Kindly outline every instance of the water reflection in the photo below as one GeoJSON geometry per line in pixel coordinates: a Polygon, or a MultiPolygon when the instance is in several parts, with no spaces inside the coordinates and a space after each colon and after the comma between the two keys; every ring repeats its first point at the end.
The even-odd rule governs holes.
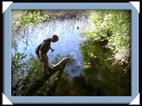
{"type": "MultiPolygon", "coordinates": [[[[17,46],[17,51],[20,52],[25,53],[30,56],[31,54],[34,56],[36,56],[35,51],[36,47],[45,39],[52,37],[53,34],[57,34],[59,37],[59,41],[53,44],[51,44],[51,47],[56,50],[52,53],[50,50],[48,53],[49,60],[49,64],[53,63],[55,61],[55,57],[58,55],[62,56],[62,57],[66,56],[70,56],[72,57],[72,61],[65,67],[65,71],[66,71],[72,76],[78,76],[83,69],[82,62],[82,57],[81,53],[79,49],[79,44],[83,41],[81,40],[85,40],[85,38],[81,33],[80,31],[86,26],[86,22],[83,20],[64,20],[62,21],[56,21],[46,22],[41,24],[37,27],[33,28],[34,27],[23,27],[17,32],[18,36],[16,39],[18,45],[17,46]]],[[[14,53],[14,49],[12,52],[14,53]]],[[[28,56],[27,58],[29,58],[28,56]]]]}

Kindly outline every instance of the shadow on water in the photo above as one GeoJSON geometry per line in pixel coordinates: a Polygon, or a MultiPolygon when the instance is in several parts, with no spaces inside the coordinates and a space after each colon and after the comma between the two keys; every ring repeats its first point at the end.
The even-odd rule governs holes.
{"type": "MultiPolygon", "coordinates": [[[[53,44],[50,46],[56,50],[52,53],[51,51],[48,52],[49,64],[53,63],[57,61],[58,61],[57,56],[59,57],[60,56],[61,58],[67,56],[72,56],[73,60],[65,67],[65,71],[71,75],[72,77],[79,76],[81,72],[83,69],[82,61],[82,57],[81,53],[79,49],[79,44],[86,39],[85,38],[81,33],[81,30],[86,26],[87,22],[83,20],[66,20],[60,21],[56,20],[56,21],[45,22],[40,24],[38,27],[21,27],[17,32],[18,36],[15,39],[15,40],[17,44],[17,52],[25,53],[27,56],[27,61],[30,57],[30,55],[34,56],[36,58],[35,50],[38,45],[44,40],[48,38],[52,37],[53,34],[57,34],[59,37],[59,41],[53,44]]],[[[14,54],[15,53],[14,49],[12,49],[12,53],[14,54]]]]}

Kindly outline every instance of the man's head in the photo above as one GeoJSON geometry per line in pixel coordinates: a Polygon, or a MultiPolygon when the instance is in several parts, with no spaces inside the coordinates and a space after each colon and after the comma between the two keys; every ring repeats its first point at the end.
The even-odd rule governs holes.
{"type": "Polygon", "coordinates": [[[53,35],[52,38],[52,42],[55,42],[59,40],[57,39],[59,39],[57,35],[53,35]]]}

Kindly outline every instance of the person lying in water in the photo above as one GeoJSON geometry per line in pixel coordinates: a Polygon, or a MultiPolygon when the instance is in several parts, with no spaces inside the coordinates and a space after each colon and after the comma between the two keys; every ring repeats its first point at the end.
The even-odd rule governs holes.
{"type": "Polygon", "coordinates": [[[57,35],[53,35],[52,38],[49,38],[43,41],[42,43],[37,46],[36,50],[36,54],[39,60],[44,63],[44,70],[47,70],[48,68],[48,58],[47,54],[50,49],[53,53],[54,49],[51,48],[51,42],[55,43],[55,41],[56,43],[59,39],[57,35]]]}

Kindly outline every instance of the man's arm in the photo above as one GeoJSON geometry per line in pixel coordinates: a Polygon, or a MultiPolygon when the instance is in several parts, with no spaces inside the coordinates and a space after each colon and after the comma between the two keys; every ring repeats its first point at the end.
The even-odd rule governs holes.
{"type": "Polygon", "coordinates": [[[52,49],[50,44],[52,41],[52,39],[50,38],[45,40],[44,40],[39,49],[40,53],[42,50],[42,52],[46,50],[48,48],[49,51],[51,49],[52,52],[54,52],[54,49],[52,49]]]}
{"type": "Polygon", "coordinates": [[[52,49],[50,45],[51,52],[52,51],[53,53],[55,49],[52,49]]]}

